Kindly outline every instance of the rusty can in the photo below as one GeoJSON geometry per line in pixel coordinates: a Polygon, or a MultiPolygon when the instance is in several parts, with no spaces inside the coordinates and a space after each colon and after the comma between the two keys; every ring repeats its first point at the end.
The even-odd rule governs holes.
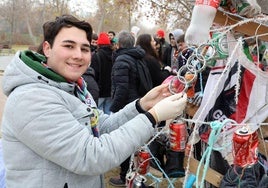
{"type": "Polygon", "coordinates": [[[186,124],[183,120],[179,119],[177,119],[170,123],[169,127],[170,131],[169,138],[170,145],[170,149],[174,151],[184,151],[186,146],[187,138],[187,129],[186,124]]]}
{"type": "Polygon", "coordinates": [[[242,167],[243,167],[254,164],[256,163],[258,159],[257,156],[258,140],[258,136],[257,131],[253,132],[250,131],[249,128],[245,127],[242,127],[235,131],[233,135],[233,147],[234,165],[236,165],[242,167]]]}
{"type": "Polygon", "coordinates": [[[139,174],[144,175],[149,171],[150,165],[150,154],[146,149],[142,149],[138,151],[137,159],[138,171],[139,174]]]}

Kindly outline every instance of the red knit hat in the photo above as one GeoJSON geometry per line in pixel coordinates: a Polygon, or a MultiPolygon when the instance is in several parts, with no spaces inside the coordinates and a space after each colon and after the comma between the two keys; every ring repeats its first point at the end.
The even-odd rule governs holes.
{"type": "Polygon", "coordinates": [[[157,36],[158,36],[162,38],[166,37],[165,36],[165,34],[164,30],[161,29],[157,30],[157,34],[156,32],[157,36]]]}
{"type": "Polygon", "coordinates": [[[97,42],[98,45],[110,45],[111,43],[107,33],[103,32],[102,31],[99,35],[97,42]]]}

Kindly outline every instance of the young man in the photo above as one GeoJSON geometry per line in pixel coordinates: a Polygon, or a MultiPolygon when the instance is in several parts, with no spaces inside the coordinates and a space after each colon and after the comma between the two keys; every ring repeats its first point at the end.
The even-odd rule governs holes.
{"type": "Polygon", "coordinates": [[[163,61],[163,55],[166,49],[168,48],[169,44],[165,39],[165,34],[164,30],[160,29],[158,29],[156,33],[156,38],[159,39],[161,46],[160,44],[161,48],[161,57],[160,55],[161,61],[163,61]]]}
{"type": "Polygon", "coordinates": [[[179,53],[178,49],[177,48],[177,40],[180,36],[184,34],[183,30],[179,29],[177,29],[168,34],[169,35],[170,45],[168,46],[164,52],[163,57],[163,65],[171,68],[171,72],[175,75],[177,74],[178,68],[178,64],[177,60],[179,53]]]}
{"type": "Polygon", "coordinates": [[[115,34],[116,35],[114,31],[108,31],[108,35],[111,43],[112,43],[114,38],[115,38],[115,34]]]}
{"type": "Polygon", "coordinates": [[[98,45],[97,47],[98,35],[95,33],[92,34],[91,46],[90,44],[91,52],[94,53],[98,50],[97,49],[98,45]]]}
{"type": "Polygon", "coordinates": [[[3,154],[6,172],[6,187],[25,187],[29,188],[44,187],[64,188],[73,187],[85,188],[92,187],[104,187],[102,174],[117,166],[153,136],[155,124],[160,121],[174,118],[184,110],[186,101],[185,95],[180,94],[168,96],[168,86],[164,85],[154,88],[139,100],[135,100],[120,111],[109,116],[97,110],[94,100],[86,89],[86,85],[81,76],[87,69],[91,60],[90,44],[92,35],[92,29],[89,23],[79,20],[71,15],[64,15],[43,25],[44,32],[43,51],[45,56],[29,51],[18,52],[6,69],[2,83],[4,94],[8,96],[3,114],[2,127],[2,134],[3,154]]]}

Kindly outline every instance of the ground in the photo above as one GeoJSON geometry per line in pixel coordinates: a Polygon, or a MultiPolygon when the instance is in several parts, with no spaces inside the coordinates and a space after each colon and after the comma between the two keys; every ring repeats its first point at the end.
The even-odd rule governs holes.
{"type": "MultiPolygon", "coordinates": [[[[109,179],[112,177],[118,176],[120,168],[118,167],[119,168],[115,168],[106,173],[105,176],[106,188],[115,188],[115,187],[109,184],[109,179]]],[[[168,188],[169,186],[168,181],[165,179],[159,179],[162,181],[157,185],[159,186],[151,184],[153,183],[152,181],[153,179],[147,176],[145,176],[147,179],[146,185],[151,185],[155,187],[156,188],[168,188]]],[[[174,182],[173,185],[176,188],[182,188],[183,177],[179,179],[174,179],[174,181],[172,180],[170,181],[174,182]]],[[[151,168],[150,171],[151,174],[157,178],[160,178],[162,176],[160,172],[156,170],[151,168]]]]}

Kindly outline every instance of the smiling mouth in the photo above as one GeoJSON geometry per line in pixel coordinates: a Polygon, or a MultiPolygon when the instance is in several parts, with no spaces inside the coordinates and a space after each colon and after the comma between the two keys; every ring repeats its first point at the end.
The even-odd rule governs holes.
{"type": "Polygon", "coordinates": [[[67,65],[72,67],[77,68],[82,67],[82,65],[77,64],[67,63],[67,65]]]}

